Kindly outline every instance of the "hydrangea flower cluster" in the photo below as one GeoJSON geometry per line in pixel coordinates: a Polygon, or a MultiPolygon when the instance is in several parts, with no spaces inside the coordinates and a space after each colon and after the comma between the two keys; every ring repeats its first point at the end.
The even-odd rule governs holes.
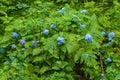
{"type": "Polygon", "coordinates": [[[86,34],[85,39],[86,41],[90,43],[91,42],[93,42],[93,39],[91,35],[90,34],[86,34]]]}
{"type": "Polygon", "coordinates": [[[26,40],[21,40],[20,43],[23,47],[24,46],[26,42],[24,41],[26,40]]]}
{"type": "Polygon", "coordinates": [[[47,29],[46,28],[43,32],[43,33],[46,37],[49,33],[49,30],[47,29]]]}
{"type": "Polygon", "coordinates": [[[104,38],[106,36],[106,32],[104,31],[101,32],[101,33],[104,38]]]}
{"type": "Polygon", "coordinates": [[[83,29],[87,26],[83,24],[80,24],[80,28],[83,29]]]}
{"type": "Polygon", "coordinates": [[[104,54],[105,51],[104,50],[100,50],[100,53],[103,54],[104,54]]]}
{"type": "Polygon", "coordinates": [[[23,48],[20,50],[24,52],[25,50],[25,48],[23,48]]]}
{"type": "Polygon", "coordinates": [[[5,49],[4,48],[0,48],[0,53],[4,54],[5,53],[5,49]]]}
{"type": "MultiPolygon", "coordinates": [[[[24,44],[25,46],[26,42],[25,40],[20,40],[20,44],[22,45],[21,51],[25,51],[24,44]]],[[[18,34],[15,32],[12,33],[12,38],[17,39],[18,38],[18,34]]],[[[37,42],[36,41],[32,41],[31,45],[32,47],[36,47],[37,46],[37,42]]],[[[48,35],[49,31],[50,30],[45,29],[43,33],[45,34],[43,35],[48,35]]],[[[12,50],[15,50],[16,48],[16,44],[12,44],[11,47],[12,50]]],[[[0,53],[4,53],[5,51],[5,50],[1,48],[0,51],[0,53]]]]}
{"type": "Polygon", "coordinates": [[[108,35],[109,40],[112,40],[114,38],[115,34],[114,32],[110,32],[108,35]]]}
{"type": "Polygon", "coordinates": [[[64,44],[65,42],[65,41],[63,37],[58,37],[57,40],[57,44],[60,45],[64,44]]]}
{"type": "Polygon", "coordinates": [[[64,8],[60,9],[59,13],[63,15],[65,12],[64,8]]]}
{"type": "Polygon", "coordinates": [[[56,25],[55,24],[51,24],[50,27],[51,29],[55,29],[56,27],[56,25]]]}
{"type": "Polygon", "coordinates": [[[11,47],[13,50],[16,49],[16,45],[14,43],[11,47]]]}
{"type": "Polygon", "coordinates": [[[84,9],[85,10],[81,10],[81,14],[82,13],[86,15],[88,14],[88,11],[84,9]]]}
{"type": "Polygon", "coordinates": [[[32,41],[32,47],[36,47],[37,43],[38,42],[32,41]]]}
{"type": "Polygon", "coordinates": [[[111,58],[107,58],[106,60],[108,63],[112,62],[111,58]]]}
{"type": "Polygon", "coordinates": [[[12,38],[15,39],[17,39],[19,37],[18,33],[14,32],[12,34],[12,38]]]}

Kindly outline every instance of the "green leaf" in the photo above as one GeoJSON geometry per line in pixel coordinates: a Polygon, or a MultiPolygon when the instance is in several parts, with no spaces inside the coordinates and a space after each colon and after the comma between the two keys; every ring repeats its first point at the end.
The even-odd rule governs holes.
{"type": "Polygon", "coordinates": [[[8,72],[4,72],[1,76],[0,74],[0,78],[3,80],[7,80],[9,76],[9,73],[8,72]]]}
{"type": "Polygon", "coordinates": [[[35,48],[33,51],[33,56],[40,54],[41,50],[40,48],[35,48]]]}
{"type": "Polygon", "coordinates": [[[43,55],[36,57],[35,58],[33,61],[34,62],[43,62],[41,61],[45,60],[45,56],[43,55]]]}
{"type": "Polygon", "coordinates": [[[56,66],[53,66],[52,69],[55,70],[60,70],[60,67],[56,66]]]}
{"type": "Polygon", "coordinates": [[[67,80],[74,80],[73,76],[69,74],[65,75],[67,76],[67,80]]]}
{"type": "Polygon", "coordinates": [[[66,45],[68,52],[68,53],[72,53],[76,51],[78,49],[78,45],[74,44],[68,44],[66,45]]]}
{"type": "Polygon", "coordinates": [[[24,53],[24,55],[25,57],[29,55],[30,54],[32,54],[32,49],[30,47],[26,49],[24,53]]]}
{"type": "Polygon", "coordinates": [[[120,78],[120,74],[117,74],[115,80],[119,80],[120,78]]]}
{"type": "Polygon", "coordinates": [[[71,66],[67,66],[66,68],[65,66],[65,70],[69,72],[73,70],[71,66]]]}
{"type": "Polygon", "coordinates": [[[83,53],[84,53],[84,49],[82,48],[80,48],[77,52],[74,57],[74,62],[77,62],[80,58],[83,53]]]}
{"type": "Polygon", "coordinates": [[[43,66],[40,70],[40,74],[46,73],[45,72],[50,70],[50,67],[46,66],[43,66]]]}

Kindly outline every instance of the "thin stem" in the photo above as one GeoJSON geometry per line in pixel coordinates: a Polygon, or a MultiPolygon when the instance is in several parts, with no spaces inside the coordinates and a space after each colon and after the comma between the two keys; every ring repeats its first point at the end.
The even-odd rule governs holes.
{"type": "MultiPolygon", "coordinates": [[[[102,73],[103,75],[104,73],[104,71],[102,58],[102,54],[100,54],[100,62],[102,73]]],[[[103,78],[104,80],[104,77],[103,78]]]]}
{"type": "Polygon", "coordinates": [[[100,54],[100,63],[102,72],[104,75],[103,63],[102,58],[102,54],[100,54]]]}

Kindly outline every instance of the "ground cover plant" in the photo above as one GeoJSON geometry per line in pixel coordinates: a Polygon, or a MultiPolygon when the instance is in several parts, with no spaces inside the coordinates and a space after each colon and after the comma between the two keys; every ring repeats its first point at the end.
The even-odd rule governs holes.
{"type": "Polygon", "coordinates": [[[119,24],[120,18],[120,2],[117,0],[59,0],[16,0],[18,1],[12,0],[1,0],[0,3],[0,60],[0,76],[1,80],[58,80],[115,80],[119,80],[120,78],[120,27],[120,22],[119,24]]]}

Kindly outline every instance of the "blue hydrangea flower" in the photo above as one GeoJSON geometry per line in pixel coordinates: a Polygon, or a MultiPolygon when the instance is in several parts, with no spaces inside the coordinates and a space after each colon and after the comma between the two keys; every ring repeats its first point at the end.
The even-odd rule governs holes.
{"type": "Polygon", "coordinates": [[[60,45],[64,44],[65,42],[65,41],[63,37],[58,37],[57,40],[57,44],[60,45]]]}
{"type": "Polygon", "coordinates": [[[0,48],[0,53],[4,54],[5,53],[5,49],[4,48],[0,48]]]}
{"type": "Polygon", "coordinates": [[[109,48],[111,44],[110,40],[107,44],[107,45],[109,48]]]}
{"type": "Polygon", "coordinates": [[[88,14],[88,11],[84,9],[85,10],[81,10],[81,14],[82,13],[86,15],[88,14]]]}
{"type": "Polygon", "coordinates": [[[90,34],[86,34],[85,39],[87,42],[93,42],[93,39],[91,35],[90,34]]]}
{"type": "Polygon", "coordinates": [[[25,48],[20,49],[23,51],[25,51],[25,48]]]}
{"type": "Polygon", "coordinates": [[[104,74],[102,72],[101,76],[104,77],[104,74]]]}
{"type": "Polygon", "coordinates": [[[106,32],[104,31],[101,32],[101,33],[104,38],[106,36],[106,32]]]}
{"type": "Polygon", "coordinates": [[[20,43],[23,47],[24,46],[26,42],[24,41],[26,40],[21,40],[20,43]]]}
{"type": "Polygon", "coordinates": [[[74,17],[79,19],[78,15],[74,14],[73,13],[73,17],[74,17]]]}
{"type": "Polygon", "coordinates": [[[100,53],[103,54],[104,54],[105,51],[104,50],[100,50],[100,53]]]}
{"type": "Polygon", "coordinates": [[[72,23],[77,23],[77,20],[73,20],[75,19],[71,20],[72,23]]]}
{"type": "Polygon", "coordinates": [[[12,33],[12,38],[15,39],[17,39],[19,35],[15,32],[12,33]]]}
{"type": "Polygon", "coordinates": [[[56,27],[56,25],[55,24],[51,24],[50,27],[51,29],[55,29],[56,27]]]}
{"type": "Polygon", "coordinates": [[[104,74],[102,73],[101,75],[101,79],[99,80],[104,80],[104,74]]]}
{"type": "Polygon", "coordinates": [[[106,60],[108,63],[112,62],[111,58],[107,58],[106,60]]]}
{"type": "Polygon", "coordinates": [[[43,32],[44,35],[48,35],[49,34],[49,30],[47,29],[46,28],[43,32]]]}
{"type": "Polygon", "coordinates": [[[37,43],[38,42],[32,41],[32,47],[36,47],[37,43]]]}
{"type": "Polygon", "coordinates": [[[12,49],[16,49],[16,45],[14,43],[11,47],[12,49]]]}
{"type": "Polygon", "coordinates": [[[112,40],[114,38],[115,34],[114,32],[110,32],[108,35],[109,40],[112,40]]]}
{"type": "Polygon", "coordinates": [[[87,26],[86,25],[80,24],[80,28],[83,29],[87,26]]]}
{"type": "Polygon", "coordinates": [[[60,9],[59,13],[63,15],[65,12],[64,8],[60,9]]]}

